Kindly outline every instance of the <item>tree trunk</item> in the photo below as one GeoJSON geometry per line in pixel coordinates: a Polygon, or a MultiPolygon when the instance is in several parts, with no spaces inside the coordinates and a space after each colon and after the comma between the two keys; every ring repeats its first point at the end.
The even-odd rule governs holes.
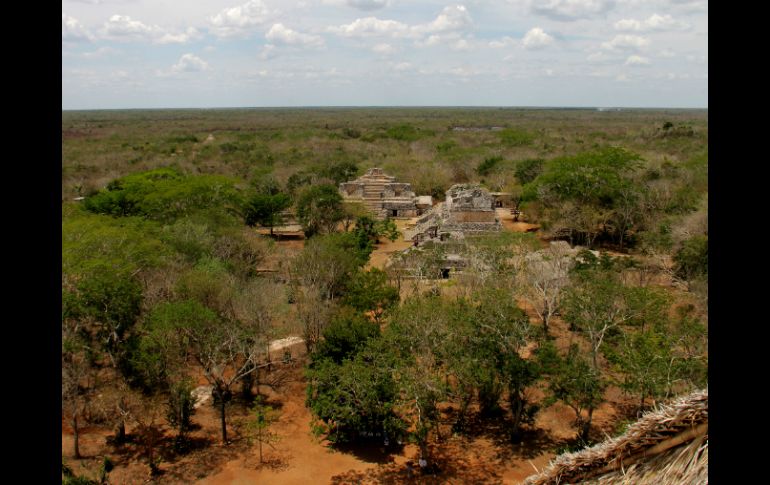
{"type": "Polygon", "coordinates": [[[429,464],[428,453],[427,440],[427,436],[426,439],[422,441],[419,443],[420,455],[420,459],[425,460],[426,464],[426,469],[429,464]]]}
{"type": "Polygon", "coordinates": [[[222,440],[223,444],[227,445],[226,417],[226,391],[217,388],[217,392],[220,402],[221,425],[222,435],[222,440]]]}
{"type": "Polygon", "coordinates": [[[77,415],[74,415],[72,421],[73,432],[74,454],[74,459],[80,459],[81,457],[79,450],[79,433],[77,419],[77,415]]]}
{"type": "Polygon", "coordinates": [[[542,315],[541,316],[543,323],[544,333],[544,335],[547,339],[548,335],[548,322],[549,318],[547,312],[544,311],[542,315]]]}
{"type": "Polygon", "coordinates": [[[116,442],[119,443],[124,443],[126,439],[125,422],[125,420],[121,418],[116,432],[116,442]]]}
{"type": "Polygon", "coordinates": [[[511,428],[511,436],[512,440],[518,441],[520,424],[524,406],[524,401],[521,397],[518,390],[510,392],[510,400],[513,417],[511,428]]]}
{"type": "Polygon", "coordinates": [[[263,463],[262,444],[262,429],[260,428],[259,427],[258,431],[259,451],[260,463],[263,463]]]}
{"type": "Polygon", "coordinates": [[[588,440],[592,418],[594,408],[589,406],[588,411],[588,419],[584,422],[580,437],[582,441],[587,442],[588,440]]]}

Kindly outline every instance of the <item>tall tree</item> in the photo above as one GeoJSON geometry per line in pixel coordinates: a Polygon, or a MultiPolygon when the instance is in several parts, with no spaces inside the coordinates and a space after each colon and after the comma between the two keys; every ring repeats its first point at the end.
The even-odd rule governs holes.
{"type": "Polygon", "coordinates": [[[271,194],[258,194],[252,197],[247,203],[245,211],[245,223],[250,226],[260,225],[269,227],[271,236],[272,236],[274,227],[282,222],[281,212],[291,205],[291,199],[289,195],[283,193],[271,194]]]}
{"type": "Polygon", "coordinates": [[[342,198],[336,186],[327,184],[311,185],[303,190],[297,199],[297,215],[307,238],[319,233],[330,233],[335,232],[338,224],[344,217],[342,198]]]}
{"type": "Polygon", "coordinates": [[[227,444],[226,407],[232,396],[232,387],[248,373],[253,371],[263,357],[267,348],[264,335],[256,334],[249,328],[235,320],[221,318],[209,309],[195,301],[188,300],[162,304],[153,309],[149,317],[150,330],[159,338],[169,340],[184,349],[193,362],[199,366],[208,382],[213,386],[214,396],[219,401],[223,444],[227,444]]]}
{"type": "Polygon", "coordinates": [[[552,316],[559,311],[565,288],[569,285],[569,272],[574,264],[574,260],[568,253],[563,244],[551,244],[547,249],[531,253],[525,258],[525,262],[520,275],[520,285],[523,289],[522,294],[533,307],[542,321],[544,334],[548,337],[548,324],[552,316]]]}
{"type": "Polygon", "coordinates": [[[552,342],[546,341],[539,350],[538,358],[544,373],[550,377],[549,384],[549,395],[546,404],[559,400],[571,408],[576,414],[576,424],[579,430],[579,438],[584,442],[588,441],[594,411],[603,400],[603,394],[607,384],[599,372],[587,361],[583,357],[577,344],[571,345],[566,356],[560,356],[552,342]],[[585,410],[586,417],[582,416],[585,410]]]}
{"type": "Polygon", "coordinates": [[[272,444],[278,440],[278,436],[270,430],[270,426],[278,419],[278,414],[275,409],[263,402],[262,396],[258,396],[251,409],[250,418],[246,424],[246,430],[248,438],[250,442],[256,441],[258,444],[260,463],[263,463],[263,443],[272,447],[272,444]]]}

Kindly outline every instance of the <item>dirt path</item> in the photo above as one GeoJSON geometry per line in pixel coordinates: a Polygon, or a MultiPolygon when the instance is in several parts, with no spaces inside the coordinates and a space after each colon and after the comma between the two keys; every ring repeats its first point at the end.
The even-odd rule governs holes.
{"type": "Polygon", "coordinates": [[[404,241],[403,236],[406,226],[417,218],[409,220],[396,220],[394,221],[398,229],[403,235],[395,241],[391,241],[384,239],[376,246],[370,257],[370,259],[365,268],[368,269],[373,268],[384,269],[386,263],[392,254],[403,250],[413,245],[412,241],[404,241]]]}
{"type": "Polygon", "coordinates": [[[211,485],[267,483],[294,484],[329,483],[332,476],[342,471],[351,471],[362,472],[376,465],[351,455],[333,451],[314,439],[310,428],[311,414],[304,404],[305,382],[297,380],[278,393],[265,392],[270,396],[269,402],[280,405],[280,417],[277,423],[270,429],[280,437],[273,450],[266,446],[263,450],[265,463],[260,466],[256,446],[242,456],[226,463],[221,471],[195,483],[211,485]]]}

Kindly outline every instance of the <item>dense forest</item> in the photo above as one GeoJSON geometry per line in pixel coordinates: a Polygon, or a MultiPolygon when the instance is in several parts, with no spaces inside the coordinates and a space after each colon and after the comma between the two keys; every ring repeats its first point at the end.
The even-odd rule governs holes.
{"type": "Polygon", "coordinates": [[[331,471],[339,481],[401,477],[402,462],[413,459],[425,475],[481,482],[507,478],[505,466],[581,448],[620,431],[646,408],[707,385],[708,301],[708,112],[704,110],[594,110],[423,108],[335,109],[329,108],[62,112],[62,430],[64,483],[134,483],[148,475],[159,483],[188,483],[212,475],[238,456],[256,456],[261,478],[279,480],[284,467],[301,466],[303,453],[270,461],[290,441],[286,429],[314,444],[356,456],[363,447],[384,456],[365,478],[345,468],[331,471]],[[337,187],[376,166],[439,202],[453,184],[476,182],[493,191],[508,192],[535,233],[514,230],[425,245],[419,252],[388,251],[389,264],[373,264],[372,256],[400,239],[404,221],[376,220],[359,207],[345,203],[337,187]],[[492,469],[457,464],[468,445],[490,437],[492,469]],[[447,253],[460,255],[467,265],[451,278],[442,278],[440,262],[447,253]],[[274,230],[285,223],[290,213],[302,228],[302,239],[281,238],[274,230]],[[289,399],[299,399],[311,419],[289,421],[289,399]],[[274,350],[276,340],[301,337],[300,350],[274,350]],[[199,389],[210,389],[211,399],[200,406],[199,389]],[[87,453],[80,441],[91,436],[87,453]]]}

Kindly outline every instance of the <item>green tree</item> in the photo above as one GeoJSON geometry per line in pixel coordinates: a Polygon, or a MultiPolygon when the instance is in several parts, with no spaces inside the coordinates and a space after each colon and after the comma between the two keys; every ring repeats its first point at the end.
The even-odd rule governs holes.
{"type": "Polygon", "coordinates": [[[544,374],[549,376],[549,395],[544,404],[548,405],[556,401],[561,401],[572,409],[576,415],[576,424],[579,430],[579,439],[584,443],[588,442],[591,423],[594,411],[603,400],[603,394],[607,384],[599,372],[590,363],[582,357],[581,352],[577,344],[572,344],[566,356],[560,356],[552,342],[546,340],[538,351],[538,358],[544,374]],[[587,417],[582,417],[585,410],[587,417]]]}
{"type": "Polygon", "coordinates": [[[353,161],[342,161],[331,165],[324,168],[321,172],[322,175],[334,181],[335,184],[339,184],[353,179],[359,172],[359,168],[353,161]]]}
{"type": "Polygon", "coordinates": [[[358,271],[354,274],[347,287],[347,291],[343,298],[343,302],[361,312],[368,312],[377,322],[381,322],[386,314],[400,300],[398,289],[388,284],[388,278],[385,272],[374,267],[367,271],[358,271]]]}
{"type": "Polygon", "coordinates": [[[619,332],[619,326],[629,321],[635,314],[629,310],[627,299],[627,290],[619,280],[617,274],[612,271],[592,270],[576,273],[576,281],[566,292],[563,303],[564,316],[571,326],[585,335],[589,342],[593,369],[598,373],[600,371],[599,362],[600,351],[606,342],[606,337],[619,332]]]}
{"type": "Polygon", "coordinates": [[[480,176],[485,177],[487,176],[498,166],[499,162],[503,161],[503,157],[499,156],[495,156],[493,157],[485,158],[483,162],[480,163],[476,169],[476,171],[480,176]]]}
{"type": "Polygon", "coordinates": [[[342,296],[351,279],[358,269],[367,262],[370,252],[366,249],[361,249],[357,238],[352,233],[338,233],[312,238],[307,241],[301,253],[297,255],[291,264],[290,268],[293,284],[315,289],[320,297],[329,300],[333,300],[342,296]]]}
{"type": "Polygon", "coordinates": [[[664,397],[669,386],[669,380],[672,376],[672,366],[674,362],[672,350],[672,343],[665,332],[660,329],[650,329],[633,332],[635,331],[624,332],[617,350],[607,351],[609,361],[614,363],[623,374],[620,387],[630,394],[635,394],[640,398],[639,409],[640,413],[644,408],[645,398],[649,397],[655,399],[664,397]]]}
{"type": "Polygon", "coordinates": [[[343,307],[332,319],[328,327],[324,329],[322,339],[310,357],[315,361],[330,360],[336,364],[341,365],[344,360],[352,358],[365,347],[369,340],[380,336],[380,329],[378,325],[366,320],[361,314],[354,312],[350,307],[343,307]]]}
{"type": "Polygon", "coordinates": [[[193,388],[192,381],[188,379],[183,379],[171,385],[169,392],[169,398],[167,404],[167,413],[166,417],[169,424],[177,430],[176,444],[178,448],[184,445],[185,433],[191,429],[192,423],[191,417],[195,412],[195,400],[192,394],[193,388]]]}
{"type": "Polygon", "coordinates": [[[68,312],[70,317],[85,320],[94,331],[92,335],[98,348],[108,356],[113,366],[118,366],[117,360],[120,358],[121,346],[127,333],[134,325],[139,314],[142,298],[142,290],[140,285],[132,278],[118,274],[110,274],[103,270],[77,282],[74,298],[69,299],[70,303],[68,312]]]}
{"type": "Polygon", "coordinates": [[[342,198],[336,186],[326,184],[309,186],[300,193],[297,202],[297,215],[307,238],[319,233],[331,233],[336,231],[337,225],[344,217],[342,198]]]}
{"type": "Polygon", "coordinates": [[[265,335],[256,331],[253,327],[231,319],[223,319],[196,301],[187,300],[160,304],[153,309],[148,317],[148,328],[156,337],[172,343],[178,349],[185,349],[184,355],[188,355],[201,370],[208,382],[212,385],[215,399],[219,402],[223,443],[227,444],[226,415],[226,405],[231,398],[233,386],[258,365],[267,348],[265,335]]]}
{"type": "Polygon", "coordinates": [[[354,441],[369,436],[383,433],[390,438],[396,438],[404,432],[405,425],[395,412],[398,395],[398,388],[393,376],[394,362],[393,356],[378,338],[363,337],[367,338],[366,345],[357,352],[353,351],[339,364],[329,358],[325,358],[320,354],[316,354],[319,360],[314,359],[306,372],[308,381],[307,394],[307,404],[317,421],[313,427],[315,434],[322,434],[333,443],[354,441]]]}
{"type": "Polygon", "coordinates": [[[261,395],[257,397],[251,409],[250,416],[245,427],[248,441],[250,446],[255,440],[258,444],[260,463],[263,463],[263,443],[272,446],[278,440],[278,436],[270,430],[270,426],[276,422],[279,418],[277,410],[264,403],[261,395]]]}
{"type": "Polygon", "coordinates": [[[516,165],[514,174],[521,185],[527,184],[534,180],[543,172],[543,168],[545,163],[543,159],[526,159],[517,162],[516,165]]]}
{"type": "Polygon", "coordinates": [[[250,226],[260,225],[270,227],[270,234],[273,235],[273,227],[282,223],[281,212],[291,205],[291,198],[286,194],[279,193],[271,195],[259,194],[255,195],[248,201],[245,211],[245,223],[250,226]]]}
{"type": "Polygon", "coordinates": [[[243,203],[243,194],[239,180],[219,175],[184,175],[175,169],[161,168],[145,172],[135,173],[114,180],[102,191],[86,199],[83,206],[91,212],[116,216],[125,216],[138,215],[161,221],[171,221],[199,210],[215,207],[240,213],[243,203]]]}
{"type": "Polygon", "coordinates": [[[673,258],[675,266],[674,269],[677,276],[687,281],[703,276],[708,274],[708,235],[698,235],[686,240],[675,254],[673,258]]]}

